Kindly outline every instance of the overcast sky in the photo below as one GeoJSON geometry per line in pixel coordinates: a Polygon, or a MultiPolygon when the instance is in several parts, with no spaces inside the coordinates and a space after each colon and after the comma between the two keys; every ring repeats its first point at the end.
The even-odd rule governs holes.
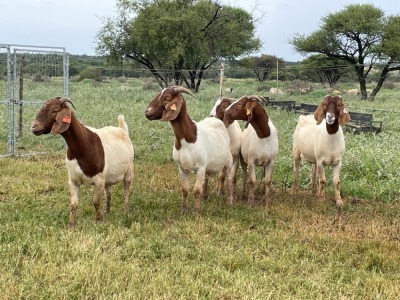
{"type": "MultiPolygon", "coordinates": [[[[102,25],[101,17],[111,17],[116,15],[115,0],[0,0],[0,44],[13,44],[24,45],[65,47],[67,52],[74,54],[80,54],[95,55],[96,42],[95,37],[102,25]]],[[[328,1],[320,0],[219,0],[224,4],[240,7],[250,12],[256,7],[255,15],[264,17],[257,24],[257,35],[261,40],[263,44],[259,54],[274,55],[287,61],[299,61],[303,59],[287,41],[296,33],[308,34],[319,28],[322,16],[342,10],[346,5],[353,3],[370,3],[384,11],[386,15],[400,15],[400,1],[394,0],[359,1],[339,0],[328,1]]]]}

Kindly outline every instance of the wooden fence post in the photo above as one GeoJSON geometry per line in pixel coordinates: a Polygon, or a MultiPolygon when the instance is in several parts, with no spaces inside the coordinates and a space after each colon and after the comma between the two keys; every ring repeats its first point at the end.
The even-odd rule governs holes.
{"type": "Polygon", "coordinates": [[[220,80],[220,85],[219,98],[222,98],[223,85],[224,73],[224,65],[225,64],[221,63],[220,80]]]}

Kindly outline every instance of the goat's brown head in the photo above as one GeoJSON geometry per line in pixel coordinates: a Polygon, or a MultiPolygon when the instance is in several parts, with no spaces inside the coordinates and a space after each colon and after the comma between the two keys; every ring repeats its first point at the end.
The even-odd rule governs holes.
{"type": "Polygon", "coordinates": [[[331,96],[327,95],[318,107],[314,113],[314,117],[319,125],[325,117],[325,119],[327,124],[332,126],[335,122],[339,122],[340,125],[347,124],[350,120],[350,115],[343,103],[341,97],[337,96],[331,96]]]}
{"type": "Polygon", "coordinates": [[[210,117],[215,117],[221,120],[223,120],[225,112],[226,109],[232,104],[232,100],[228,98],[219,98],[216,102],[210,114],[210,117]]]}
{"type": "Polygon", "coordinates": [[[54,135],[59,134],[65,131],[69,128],[71,121],[71,109],[68,107],[67,103],[73,104],[70,99],[66,98],[57,97],[47,100],[37,114],[32,124],[31,130],[33,134],[38,135],[46,134],[50,133],[54,135]]]}
{"type": "Polygon", "coordinates": [[[184,92],[194,97],[195,97],[189,90],[183,87],[179,86],[171,86],[173,87],[164,88],[160,93],[156,95],[147,107],[144,113],[148,120],[152,120],[171,121],[175,119],[179,114],[184,103],[184,99],[180,93],[184,92]]]}
{"type": "Polygon", "coordinates": [[[242,96],[241,98],[232,104],[226,109],[223,121],[226,127],[228,127],[232,124],[234,120],[243,120],[249,123],[253,120],[254,114],[255,109],[260,106],[261,99],[257,96],[242,96]]]}

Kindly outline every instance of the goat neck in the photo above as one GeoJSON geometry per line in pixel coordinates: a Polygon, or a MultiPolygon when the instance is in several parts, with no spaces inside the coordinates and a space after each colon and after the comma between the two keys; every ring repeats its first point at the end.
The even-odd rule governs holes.
{"type": "Polygon", "coordinates": [[[259,105],[256,105],[253,110],[252,113],[253,115],[249,123],[251,124],[259,138],[266,138],[270,136],[271,132],[270,133],[270,128],[268,124],[269,120],[268,116],[264,109],[259,105]]]}
{"type": "Polygon", "coordinates": [[[191,143],[195,143],[197,139],[197,129],[196,125],[190,117],[187,112],[186,102],[184,100],[182,106],[180,112],[176,118],[170,121],[172,126],[175,137],[175,148],[180,151],[181,145],[181,139],[185,139],[186,142],[191,143]]]}
{"type": "Polygon", "coordinates": [[[84,174],[89,177],[92,177],[104,170],[105,162],[104,149],[101,141],[98,135],[82,125],[73,113],[71,113],[71,123],[68,129],[61,133],[68,146],[67,155],[67,159],[70,160],[76,159],[84,174]]]}
{"type": "Polygon", "coordinates": [[[339,128],[339,122],[338,118],[336,118],[333,124],[330,125],[326,122],[325,121],[326,125],[326,129],[328,134],[331,135],[336,134],[338,132],[339,128]]]}

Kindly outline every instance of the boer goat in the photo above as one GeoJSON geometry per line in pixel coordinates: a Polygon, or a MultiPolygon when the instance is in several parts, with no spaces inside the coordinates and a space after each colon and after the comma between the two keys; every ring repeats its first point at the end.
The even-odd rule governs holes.
{"type": "MultiPolygon", "coordinates": [[[[235,120],[227,129],[230,140],[230,148],[233,160],[232,170],[233,174],[232,173],[233,179],[233,188],[235,191],[236,181],[236,176],[238,168],[238,164],[240,159],[240,146],[241,142],[242,130],[238,122],[235,120]]],[[[232,100],[228,98],[219,98],[216,102],[210,114],[210,117],[215,117],[223,121],[224,116],[226,108],[232,103],[232,100]]]]}
{"type": "Polygon", "coordinates": [[[72,102],[67,98],[56,97],[45,102],[33,121],[31,129],[34,135],[50,134],[55,135],[60,134],[64,139],[68,147],[66,157],[66,165],[69,177],[68,181],[71,197],[71,203],[69,221],[70,228],[75,225],[80,185],[85,184],[94,185],[94,192],[93,203],[96,213],[96,220],[102,220],[100,209],[101,200],[105,192],[106,196],[106,212],[110,211],[111,191],[112,185],[124,181],[124,202],[125,210],[128,211],[128,204],[133,176],[133,167],[134,151],[132,143],[129,137],[127,125],[122,115],[118,116],[119,127],[110,126],[97,129],[85,126],[80,122],[67,104],[72,102]]]}
{"type": "Polygon", "coordinates": [[[233,200],[232,178],[231,174],[232,162],[232,157],[229,146],[229,137],[226,129],[222,121],[216,118],[207,118],[199,122],[192,121],[188,114],[187,110],[186,103],[181,93],[186,93],[194,96],[188,89],[178,86],[164,88],[161,92],[157,94],[147,107],[145,111],[145,115],[148,120],[155,120],[168,121],[171,123],[175,137],[175,142],[173,148],[173,157],[179,166],[179,171],[181,179],[181,185],[183,197],[183,209],[188,210],[189,178],[189,172],[196,173],[196,177],[193,191],[195,196],[194,208],[196,212],[200,212],[200,204],[203,196],[205,179],[206,174],[219,173],[224,170],[227,175],[228,189],[228,203],[232,204],[233,200]]]}
{"type": "Polygon", "coordinates": [[[340,125],[347,124],[350,120],[350,116],[342,101],[342,98],[338,96],[325,96],[323,100],[314,113],[314,115],[300,116],[299,120],[293,135],[294,178],[292,190],[298,192],[298,178],[301,158],[308,162],[313,164],[311,174],[311,186],[315,194],[317,191],[316,181],[318,172],[319,184],[319,198],[325,198],[325,186],[326,182],[325,171],[325,166],[330,165],[332,166],[336,205],[339,207],[343,205],[340,193],[339,178],[342,161],[342,157],[345,151],[345,142],[343,132],[340,125]]]}
{"type": "Polygon", "coordinates": [[[264,166],[264,181],[265,203],[268,204],[271,202],[270,193],[270,188],[271,184],[273,167],[278,150],[278,137],[276,129],[265,110],[261,105],[262,100],[257,96],[243,96],[226,109],[223,121],[226,127],[230,126],[234,120],[243,120],[247,121],[247,125],[243,132],[241,142],[241,153],[243,160],[243,186],[242,197],[245,198],[246,191],[247,171],[247,166],[249,173],[249,183],[248,202],[254,205],[254,191],[256,179],[256,174],[255,170],[256,166],[264,166]]]}

